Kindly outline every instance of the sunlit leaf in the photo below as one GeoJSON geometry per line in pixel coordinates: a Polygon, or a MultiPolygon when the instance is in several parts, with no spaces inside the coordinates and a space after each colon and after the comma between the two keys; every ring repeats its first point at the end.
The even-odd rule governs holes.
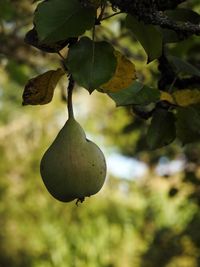
{"type": "Polygon", "coordinates": [[[172,104],[175,104],[173,97],[170,93],[163,91],[161,91],[160,98],[161,101],[166,101],[172,104]]]}
{"type": "Polygon", "coordinates": [[[114,53],[117,59],[117,67],[114,76],[106,83],[102,85],[101,86],[101,90],[102,88],[104,92],[117,92],[124,89],[129,87],[137,77],[136,78],[136,73],[135,66],[132,62],[119,52],[117,51],[114,52],[114,53]]]}
{"type": "Polygon", "coordinates": [[[45,72],[45,73],[38,76],[29,80],[25,87],[23,94],[23,105],[41,105],[49,103],[52,100],[55,88],[57,84],[60,79],[64,74],[64,72],[61,68],[56,70],[52,70],[45,72]]]}
{"type": "Polygon", "coordinates": [[[155,149],[160,148],[169,144],[174,140],[176,136],[175,119],[174,115],[173,113],[163,109],[157,109],[154,113],[151,122],[147,135],[147,143],[151,149],[155,149]]]}
{"type": "Polygon", "coordinates": [[[183,89],[185,90],[180,90],[176,91],[171,94],[170,94],[166,92],[161,92],[160,100],[164,100],[174,105],[177,105],[181,107],[185,107],[196,104],[200,103],[200,90],[196,89],[183,89]]]}
{"type": "Polygon", "coordinates": [[[150,62],[160,57],[162,53],[162,35],[160,31],[158,31],[156,27],[152,25],[147,25],[142,22],[143,21],[138,21],[134,16],[128,15],[126,19],[126,27],[130,29],[133,33],[135,37],[141,44],[146,52],[148,56],[148,62],[150,62]]]}
{"type": "Polygon", "coordinates": [[[37,31],[40,39],[42,41],[54,42],[64,40],[71,37],[77,37],[82,34],[93,26],[95,22],[95,9],[91,7],[85,7],[81,4],[79,0],[72,0],[68,1],[64,0],[48,0],[50,1],[45,1],[39,4],[37,9],[35,13],[34,22],[37,31]]]}
{"type": "Polygon", "coordinates": [[[173,94],[173,96],[175,100],[176,104],[182,107],[185,107],[191,105],[200,103],[200,90],[195,89],[191,90],[187,89],[185,90],[175,91],[173,94]]]}
{"type": "Polygon", "coordinates": [[[157,102],[160,98],[160,94],[159,90],[146,86],[145,86],[141,83],[137,81],[134,81],[133,84],[126,89],[120,91],[115,93],[110,93],[108,94],[115,102],[117,106],[136,105],[147,105],[153,102],[157,102]]]}
{"type": "Polygon", "coordinates": [[[69,50],[67,62],[66,62],[70,72],[72,73],[73,77],[77,83],[85,88],[90,92],[97,88],[101,85],[108,81],[114,75],[116,68],[117,60],[114,54],[114,49],[109,43],[105,42],[94,42],[90,39],[86,37],[82,37],[78,43],[72,46],[69,50]]]}

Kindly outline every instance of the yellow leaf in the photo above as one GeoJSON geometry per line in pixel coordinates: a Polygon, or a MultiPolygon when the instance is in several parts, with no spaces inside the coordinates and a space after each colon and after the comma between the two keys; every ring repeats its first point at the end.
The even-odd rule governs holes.
{"type": "Polygon", "coordinates": [[[36,77],[29,80],[25,86],[25,88],[23,94],[23,105],[41,105],[49,103],[52,100],[55,88],[60,78],[66,73],[61,69],[60,68],[56,70],[51,70],[44,73],[36,77]]]}
{"type": "Polygon", "coordinates": [[[193,104],[197,104],[200,103],[200,90],[196,89],[191,90],[189,89],[184,89],[186,90],[182,90],[176,91],[171,94],[170,94],[166,92],[161,92],[160,100],[164,101],[164,100],[169,102],[169,103],[177,105],[181,107],[186,107],[193,104]]]}
{"type": "Polygon", "coordinates": [[[196,89],[191,90],[187,89],[184,90],[176,91],[173,93],[173,97],[175,101],[176,104],[182,107],[186,107],[193,104],[197,104],[200,103],[200,90],[196,89]]]}
{"type": "Polygon", "coordinates": [[[136,73],[135,66],[132,62],[119,52],[117,51],[114,52],[117,59],[117,67],[114,76],[106,83],[101,86],[100,89],[107,93],[120,91],[129,87],[137,77],[136,78],[136,73]]]}
{"type": "Polygon", "coordinates": [[[174,102],[174,100],[171,94],[167,93],[168,92],[161,91],[160,98],[161,101],[166,101],[172,104],[176,104],[174,102]]]}

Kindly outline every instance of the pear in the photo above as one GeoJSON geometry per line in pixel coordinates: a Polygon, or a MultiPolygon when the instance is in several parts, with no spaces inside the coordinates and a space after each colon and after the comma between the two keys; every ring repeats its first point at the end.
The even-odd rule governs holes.
{"type": "Polygon", "coordinates": [[[82,202],[84,198],[96,194],[102,187],[104,183],[106,175],[106,165],[105,158],[102,152],[96,144],[86,138],[85,132],[78,122],[74,118],[72,114],[67,121],[64,126],[60,131],[54,141],[45,153],[41,161],[40,170],[43,181],[50,194],[55,198],[63,202],[68,202],[76,199],[82,202]]]}

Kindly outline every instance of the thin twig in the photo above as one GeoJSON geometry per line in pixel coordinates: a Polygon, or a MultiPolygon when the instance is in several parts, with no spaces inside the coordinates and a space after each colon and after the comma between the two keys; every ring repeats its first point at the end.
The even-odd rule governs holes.
{"type": "Polygon", "coordinates": [[[97,19],[98,23],[99,22],[101,21],[104,14],[105,9],[106,7],[106,3],[105,3],[101,5],[101,10],[100,14],[97,19]]]}
{"type": "Polygon", "coordinates": [[[103,18],[100,20],[102,21],[110,18],[123,13],[124,12],[120,11],[118,12],[117,12],[113,14],[103,18]]]}
{"type": "MultiPolygon", "coordinates": [[[[171,93],[175,83],[177,81],[178,77],[176,76],[175,75],[174,79],[171,84],[169,88],[168,92],[171,93]]],[[[177,73],[177,75],[178,75],[178,74],[177,73]]]]}
{"type": "Polygon", "coordinates": [[[64,62],[65,60],[65,59],[62,54],[58,51],[57,53],[64,62]]]}

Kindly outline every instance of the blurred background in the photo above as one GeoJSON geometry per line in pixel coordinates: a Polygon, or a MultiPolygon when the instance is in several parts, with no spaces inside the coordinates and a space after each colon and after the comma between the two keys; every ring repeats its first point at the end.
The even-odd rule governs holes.
{"type": "MultiPolygon", "coordinates": [[[[133,115],[130,108],[116,108],[114,102],[105,94],[94,92],[91,96],[84,88],[76,88],[74,96],[74,106],[76,117],[85,130],[88,137],[98,144],[106,155],[108,170],[107,180],[101,192],[76,207],[75,202],[65,204],[54,200],[48,193],[44,186],[39,173],[39,166],[41,157],[67,119],[66,98],[66,86],[67,80],[63,80],[56,89],[53,101],[48,105],[22,107],[22,95],[25,84],[29,79],[50,69],[56,69],[60,64],[58,56],[44,53],[25,44],[23,40],[26,32],[32,28],[33,12],[36,6],[29,1],[0,0],[0,267],[123,267],[200,267],[200,146],[199,142],[183,147],[177,141],[167,147],[153,151],[149,151],[146,144],[145,136],[149,122],[133,115]]],[[[120,15],[104,22],[101,30],[97,30],[97,39],[106,38],[110,39],[116,48],[128,56],[135,63],[140,80],[151,86],[155,86],[159,75],[156,61],[146,65],[146,55],[143,49],[128,31],[123,30],[124,15],[120,15]]],[[[200,51],[200,43],[198,38],[192,37],[186,41],[169,45],[171,53],[187,58],[195,51],[200,51]]],[[[196,0],[187,2],[187,6],[200,13],[200,3],[196,0]]]]}

